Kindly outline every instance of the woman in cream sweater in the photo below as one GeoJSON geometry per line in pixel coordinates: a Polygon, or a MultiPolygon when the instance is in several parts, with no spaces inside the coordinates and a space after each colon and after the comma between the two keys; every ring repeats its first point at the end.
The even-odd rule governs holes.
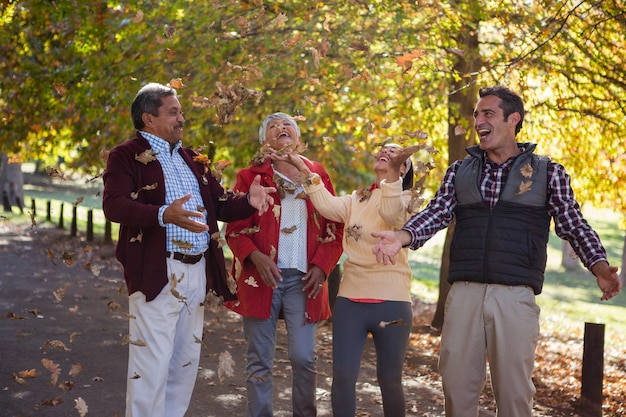
{"type": "Polygon", "coordinates": [[[362,353],[368,334],[372,334],[377,356],[377,378],[381,390],[385,417],[405,417],[405,402],[402,381],[402,371],[406,347],[412,323],[410,284],[412,274],[408,262],[407,250],[403,250],[398,254],[394,266],[378,263],[372,249],[377,240],[370,235],[374,232],[401,228],[410,217],[411,191],[413,176],[410,155],[418,150],[419,146],[403,147],[388,143],[382,147],[375,157],[374,168],[376,180],[368,190],[354,191],[351,195],[333,196],[326,188],[318,175],[310,172],[299,156],[294,154],[271,156],[276,159],[287,160],[300,169],[306,193],[322,216],[333,221],[344,223],[343,247],[346,259],[343,265],[344,271],[333,313],[333,368],[332,401],[334,417],[353,417],[356,412],[355,387],[359,372],[362,353]]]}

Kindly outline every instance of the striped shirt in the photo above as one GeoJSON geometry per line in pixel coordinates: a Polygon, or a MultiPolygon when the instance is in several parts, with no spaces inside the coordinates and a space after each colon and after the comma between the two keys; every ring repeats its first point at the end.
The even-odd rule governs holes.
{"type": "MultiPolygon", "coordinates": [[[[548,166],[548,191],[547,212],[554,219],[556,235],[568,241],[585,266],[588,270],[596,263],[607,259],[606,252],[597,234],[589,225],[583,216],[570,184],[570,178],[562,165],[551,161],[548,166]]],[[[434,197],[422,211],[411,218],[402,229],[410,233],[412,237],[409,247],[416,250],[440,230],[446,227],[452,222],[457,204],[454,181],[458,169],[464,161],[458,160],[451,165],[447,170],[440,187],[434,197]]],[[[496,205],[503,186],[506,182],[514,157],[500,165],[493,163],[485,155],[480,181],[480,190],[484,201],[492,208],[496,205]]]]}
{"type": "Polygon", "coordinates": [[[195,217],[191,219],[202,222],[206,222],[206,210],[198,209],[204,207],[200,192],[199,185],[195,176],[178,151],[183,144],[179,141],[170,153],[170,143],[152,134],[142,131],[142,135],[149,143],[158,160],[162,167],[165,183],[166,204],[159,209],[159,223],[166,228],[166,250],[172,252],[180,252],[190,254],[197,254],[204,253],[208,248],[209,237],[207,232],[195,233],[170,223],[163,223],[163,212],[173,201],[190,193],[192,198],[183,205],[185,209],[193,211],[200,211],[205,215],[204,219],[195,217]]]}

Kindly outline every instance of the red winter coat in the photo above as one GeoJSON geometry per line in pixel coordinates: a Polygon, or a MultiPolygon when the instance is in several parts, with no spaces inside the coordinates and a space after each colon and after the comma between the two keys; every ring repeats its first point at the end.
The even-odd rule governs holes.
{"type": "MultiPolygon", "coordinates": [[[[166,229],[158,224],[158,209],[165,204],[165,192],[163,172],[160,163],[156,160],[145,164],[136,160],[135,156],[151,148],[148,142],[138,131],[137,137],[115,147],[110,153],[104,175],[103,209],[107,219],[120,224],[119,237],[116,249],[116,257],[123,266],[125,279],[129,294],[139,291],[145,294],[147,302],[153,300],[168,282],[166,262],[166,229]],[[142,190],[135,201],[130,195],[145,186],[157,183],[155,190],[142,190]],[[141,233],[142,237],[141,241],[130,241],[141,233]]],[[[247,203],[247,195],[223,197],[225,193],[222,187],[205,168],[203,163],[193,161],[193,156],[198,155],[195,151],[181,147],[179,152],[198,180],[201,195],[206,211],[210,234],[219,231],[217,220],[226,222],[248,217],[257,211],[247,203]]],[[[235,299],[234,295],[228,290],[227,277],[223,252],[214,239],[210,239],[209,247],[205,254],[206,259],[207,291],[212,290],[227,299],[235,299]]]]}
{"type": "MultiPolygon", "coordinates": [[[[269,256],[273,247],[277,250],[280,231],[280,219],[275,216],[271,208],[260,217],[257,213],[246,219],[230,223],[226,227],[226,238],[234,257],[231,272],[237,281],[237,295],[238,301],[226,302],[226,306],[232,310],[245,316],[265,319],[270,317],[273,289],[264,284],[254,264],[246,258],[256,249],[269,256]],[[241,230],[258,225],[259,231],[253,234],[239,233],[241,230]],[[243,282],[252,275],[259,285],[254,287],[243,282]],[[236,278],[235,269],[239,261],[242,267],[240,275],[236,278]]],[[[343,224],[332,222],[320,216],[309,199],[307,199],[307,259],[309,267],[316,265],[328,276],[336,265],[342,253],[343,224]],[[334,224],[336,239],[322,244],[319,240],[327,237],[327,224],[334,224]]],[[[261,186],[277,187],[273,180],[274,171],[268,158],[263,165],[246,168],[239,171],[234,189],[235,193],[246,192],[256,175],[261,175],[261,186]]],[[[315,322],[330,318],[330,309],[328,299],[328,287],[326,283],[316,298],[307,298],[306,312],[309,322],[315,322]]],[[[320,175],[326,187],[331,193],[335,194],[334,188],[327,173],[320,164],[303,158],[310,171],[320,175]]],[[[275,204],[280,204],[280,197],[277,192],[273,196],[275,204]]]]}

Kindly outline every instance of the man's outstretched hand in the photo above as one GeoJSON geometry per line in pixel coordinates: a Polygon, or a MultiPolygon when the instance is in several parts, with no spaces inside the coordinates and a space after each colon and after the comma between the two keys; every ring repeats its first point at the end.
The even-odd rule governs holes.
{"type": "Polygon", "coordinates": [[[272,187],[265,187],[260,185],[260,175],[257,175],[251,185],[249,189],[249,204],[258,210],[259,215],[265,213],[274,202],[273,197],[269,194],[277,192],[276,188],[272,187]]]}

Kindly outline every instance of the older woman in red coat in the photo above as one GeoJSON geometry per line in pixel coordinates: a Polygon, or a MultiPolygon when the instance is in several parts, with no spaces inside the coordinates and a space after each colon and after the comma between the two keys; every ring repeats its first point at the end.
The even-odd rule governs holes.
{"type": "MultiPolygon", "coordinates": [[[[316,323],[330,317],[327,286],[325,281],[341,256],[343,225],[322,218],[302,191],[298,170],[289,163],[279,161],[273,162],[261,152],[262,157],[255,160],[250,167],[239,171],[234,192],[247,192],[255,177],[261,176],[261,185],[276,188],[273,207],[263,214],[256,214],[246,219],[228,223],[225,236],[234,256],[232,273],[237,282],[237,301],[226,302],[227,307],[243,315],[244,331],[247,343],[247,417],[273,417],[272,400],[272,369],[276,339],[276,327],[279,317],[284,318],[288,334],[288,350],[293,372],[292,393],[293,415],[297,417],[316,416],[315,392],[316,386],[316,323]]],[[[261,143],[275,151],[299,147],[301,139],[299,127],[293,118],[284,113],[276,113],[267,117],[260,127],[259,136],[261,143]]],[[[334,189],[327,173],[320,164],[303,158],[311,172],[318,173],[327,188],[334,194],[334,189]]]]}

